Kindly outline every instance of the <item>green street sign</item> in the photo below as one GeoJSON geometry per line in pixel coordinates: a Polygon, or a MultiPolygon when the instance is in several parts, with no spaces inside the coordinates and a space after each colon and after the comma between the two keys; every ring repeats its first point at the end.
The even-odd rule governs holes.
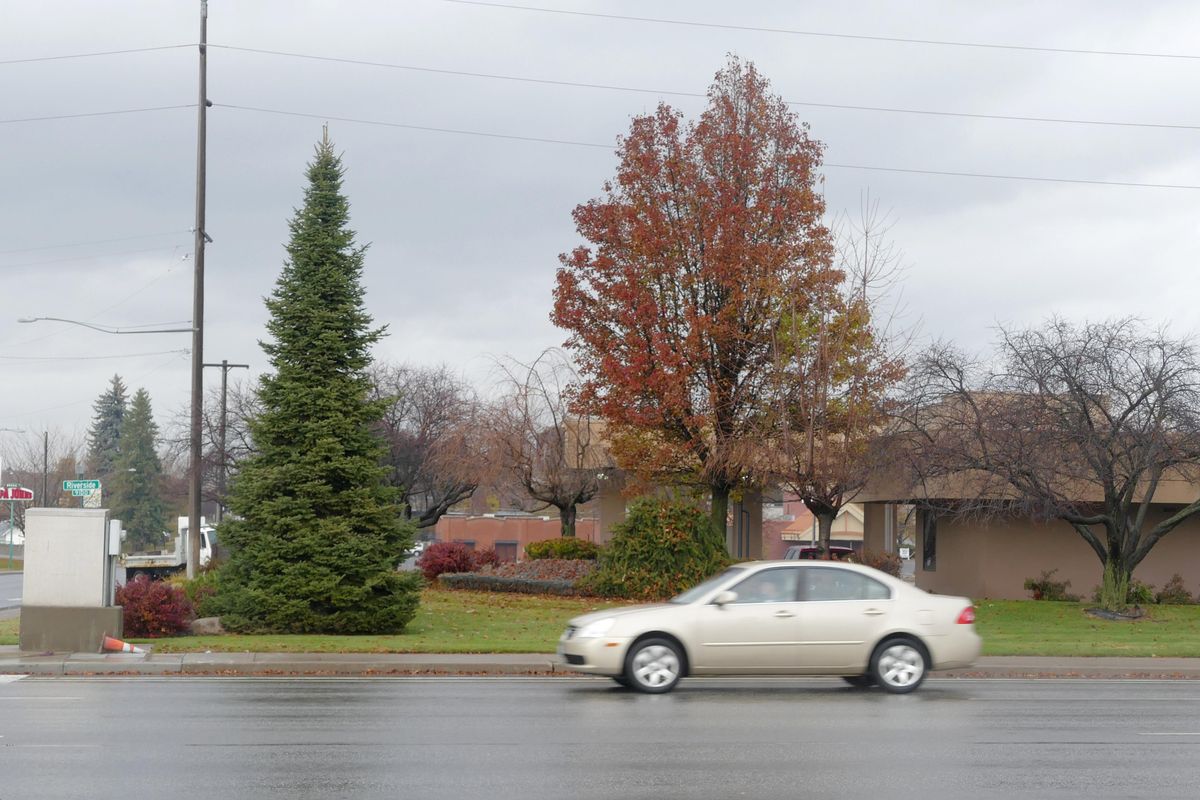
{"type": "Polygon", "coordinates": [[[90,480],[63,480],[63,491],[69,491],[73,493],[88,493],[101,490],[101,481],[92,479],[90,480]]]}

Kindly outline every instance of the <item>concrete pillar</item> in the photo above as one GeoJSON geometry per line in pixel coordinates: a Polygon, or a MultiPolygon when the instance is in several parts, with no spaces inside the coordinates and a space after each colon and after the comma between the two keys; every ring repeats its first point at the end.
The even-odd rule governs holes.
{"type": "Polygon", "coordinates": [[[597,511],[596,530],[596,543],[605,544],[611,539],[613,526],[625,520],[626,512],[626,499],[622,492],[621,486],[614,481],[609,480],[603,483],[596,498],[597,511]]]}
{"type": "Polygon", "coordinates": [[[894,514],[894,506],[879,502],[868,502],[862,504],[864,514],[863,531],[863,550],[880,553],[889,551],[886,534],[888,528],[887,515],[894,514]]]}

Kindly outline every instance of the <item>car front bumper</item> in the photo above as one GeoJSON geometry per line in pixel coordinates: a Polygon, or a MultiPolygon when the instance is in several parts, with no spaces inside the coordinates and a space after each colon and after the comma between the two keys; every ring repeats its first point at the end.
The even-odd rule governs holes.
{"type": "Polygon", "coordinates": [[[624,660],[631,638],[606,636],[600,637],[581,637],[564,634],[558,642],[557,653],[561,663],[567,669],[584,673],[611,676],[618,676],[624,672],[624,660]]]}

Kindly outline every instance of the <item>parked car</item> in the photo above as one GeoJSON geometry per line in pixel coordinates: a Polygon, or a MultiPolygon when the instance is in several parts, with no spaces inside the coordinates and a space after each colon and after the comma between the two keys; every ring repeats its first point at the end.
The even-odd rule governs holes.
{"type": "MultiPolygon", "coordinates": [[[[799,559],[816,560],[822,560],[822,551],[820,547],[794,545],[788,547],[784,556],[784,560],[795,560],[799,559]]],[[[830,545],[829,552],[832,560],[845,560],[855,555],[855,551],[849,547],[830,545]]]]}
{"type": "Polygon", "coordinates": [[[975,613],[970,599],[929,594],[877,570],[857,564],[824,561],[799,563],[795,560],[742,563],[732,567],[663,604],[604,610],[572,619],[559,641],[558,652],[567,669],[611,677],[620,685],[651,693],[668,692],[687,675],[834,675],[857,687],[877,685],[892,693],[909,693],[919,687],[930,670],[969,667],[981,652],[981,640],[974,630],[975,613]]]}

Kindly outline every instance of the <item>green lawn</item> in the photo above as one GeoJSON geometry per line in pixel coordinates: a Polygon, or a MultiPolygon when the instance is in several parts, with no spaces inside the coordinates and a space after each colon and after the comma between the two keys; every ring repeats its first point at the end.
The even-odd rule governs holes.
{"type": "Polygon", "coordinates": [[[496,593],[485,593],[428,589],[423,592],[419,610],[404,635],[334,636],[330,635],[233,635],[132,641],[153,643],[155,652],[238,651],[273,652],[324,652],[501,653],[552,652],[567,620],[582,613],[622,604],[618,601],[496,593]]]}
{"type": "Polygon", "coordinates": [[[977,603],[977,630],[984,639],[984,655],[1200,657],[1200,605],[1168,606],[1148,606],[1146,617],[1134,622],[1105,621],[1087,616],[1083,611],[1093,604],[1087,603],[982,600],[977,603]]]}
{"type": "MultiPolygon", "coordinates": [[[[285,635],[190,637],[136,641],[153,643],[155,652],[238,651],[275,652],[552,652],[565,622],[572,616],[621,603],[584,599],[457,591],[425,590],[419,611],[406,634],[394,636],[361,636],[285,635]]],[[[977,603],[977,628],[984,641],[984,655],[1143,656],[1200,657],[1200,606],[1150,606],[1148,617],[1136,622],[1111,622],[1090,618],[1083,612],[1090,604],[1049,602],[984,600],[977,603]]],[[[17,644],[18,619],[0,620],[0,644],[17,644]]]]}

